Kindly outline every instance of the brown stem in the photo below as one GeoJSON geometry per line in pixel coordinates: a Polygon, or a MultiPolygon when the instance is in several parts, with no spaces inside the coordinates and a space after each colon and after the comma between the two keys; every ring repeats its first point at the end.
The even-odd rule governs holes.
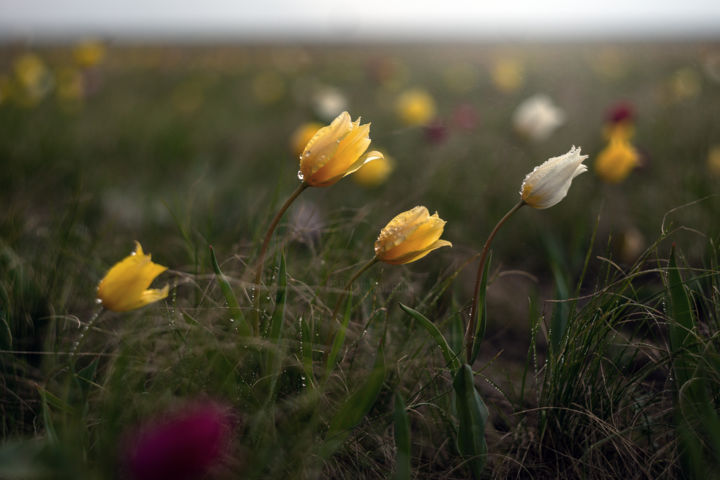
{"type": "Polygon", "coordinates": [[[523,206],[525,202],[521,200],[507,212],[497,224],[491,232],[485,243],[481,252],[480,260],[477,272],[473,296],[473,300],[470,315],[470,319],[465,334],[465,338],[466,358],[469,364],[471,360],[473,343],[474,343],[475,331],[477,327],[477,317],[479,290],[485,266],[486,259],[489,252],[490,246],[499,229],[510,217],[513,214],[523,206]]]}
{"type": "Polygon", "coordinates": [[[305,189],[309,187],[308,183],[302,182],[294,192],[290,196],[281,207],[273,219],[267,231],[260,251],[258,257],[255,275],[254,288],[256,289],[255,294],[255,305],[257,313],[254,328],[257,335],[259,327],[259,291],[265,257],[269,244],[275,229],[284,214],[293,202],[305,189]]]}

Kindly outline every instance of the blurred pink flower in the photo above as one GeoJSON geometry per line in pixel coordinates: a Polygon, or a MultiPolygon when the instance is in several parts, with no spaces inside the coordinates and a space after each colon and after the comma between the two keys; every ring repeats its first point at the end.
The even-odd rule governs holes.
{"type": "Polygon", "coordinates": [[[439,144],[444,142],[447,138],[447,128],[445,124],[442,120],[436,119],[424,127],[424,133],[427,140],[431,143],[439,144]]]}
{"type": "Polygon", "coordinates": [[[453,110],[452,117],[452,122],[454,126],[460,129],[471,131],[477,127],[479,116],[477,111],[470,103],[464,103],[459,105],[453,110]]]}
{"type": "Polygon", "coordinates": [[[127,463],[131,477],[136,480],[188,480],[197,478],[205,474],[220,463],[228,447],[233,422],[228,408],[212,402],[205,402],[188,406],[181,411],[145,425],[131,437],[126,447],[127,463]]]}
{"type": "Polygon", "coordinates": [[[621,101],[611,106],[606,113],[606,122],[610,124],[615,124],[623,122],[633,122],[635,117],[635,113],[633,105],[628,102],[621,101]]]}

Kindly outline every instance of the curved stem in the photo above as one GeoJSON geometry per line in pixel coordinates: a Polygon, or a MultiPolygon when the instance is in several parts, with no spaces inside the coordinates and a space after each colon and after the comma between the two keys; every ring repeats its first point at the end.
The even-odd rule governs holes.
{"type": "Polygon", "coordinates": [[[341,295],[336,304],[331,317],[331,321],[332,323],[335,319],[343,301],[346,297],[350,290],[350,288],[354,282],[359,276],[370,268],[380,260],[376,257],[374,257],[368,262],[352,276],[345,286],[341,295]]]}
{"type": "Polygon", "coordinates": [[[305,189],[309,187],[308,183],[302,182],[294,192],[290,196],[281,207],[273,219],[265,235],[263,243],[260,251],[258,257],[253,288],[255,288],[254,303],[256,314],[254,324],[254,330],[257,335],[259,328],[259,291],[265,257],[272,236],[281,218],[293,202],[305,189]]]}
{"type": "Polygon", "coordinates": [[[484,245],[480,255],[480,260],[477,272],[473,296],[473,300],[470,315],[470,319],[465,334],[466,359],[469,364],[471,360],[472,351],[477,323],[478,299],[480,287],[487,257],[491,243],[502,225],[518,210],[526,203],[522,199],[507,212],[492,230],[484,245]]]}
{"type": "Polygon", "coordinates": [[[85,338],[88,331],[96,322],[101,315],[105,310],[101,305],[93,314],[86,324],[82,326],[82,329],[78,338],[73,344],[70,353],[70,357],[72,360],[75,356],[81,344],[85,338]]]}
{"type": "Polygon", "coordinates": [[[304,182],[303,181],[285,202],[274,217],[266,233],[258,258],[258,263],[256,268],[255,283],[258,287],[261,279],[265,255],[274,231],[282,217],[292,203],[309,185],[304,182]]]}

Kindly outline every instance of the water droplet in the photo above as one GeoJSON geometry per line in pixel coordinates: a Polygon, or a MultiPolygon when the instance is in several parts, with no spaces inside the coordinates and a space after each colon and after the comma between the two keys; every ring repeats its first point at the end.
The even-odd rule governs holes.
{"type": "Polygon", "coordinates": [[[304,176],[302,172],[302,171],[299,170],[297,175],[299,180],[304,180],[304,176]]]}
{"type": "Polygon", "coordinates": [[[310,149],[309,151],[308,149],[304,154],[304,155],[306,158],[310,157],[311,153],[310,149]]]}
{"type": "Polygon", "coordinates": [[[96,304],[102,304],[102,300],[100,298],[96,298],[95,301],[96,304]]]}
{"type": "Polygon", "coordinates": [[[230,318],[229,320],[232,324],[235,320],[234,318],[230,318]]]}

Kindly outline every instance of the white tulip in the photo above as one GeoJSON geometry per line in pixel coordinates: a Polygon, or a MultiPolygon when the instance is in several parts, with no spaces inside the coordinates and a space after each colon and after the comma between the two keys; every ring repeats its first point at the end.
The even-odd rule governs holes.
{"type": "Polygon", "coordinates": [[[520,134],[529,138],[535,141],[542,141],[549,137],[565,120],[565,115],[563,111],[553,103],[549,96],[542,94],[537,94],[528,98],[519,105],[514,113],[513,118],[514,127],[520,134]]]}
{"type": "Polygon", "coordinates": [[[537,167],[525,177],[520,190],[522,201],[526,204],[537,209],[544,209],[554,206],[566,196],[573,179],[587,170],[587,166],[582,163],[589,156],[580,154],[581,148],[573,146],[568,153],[549,159],[537,167]]]}

